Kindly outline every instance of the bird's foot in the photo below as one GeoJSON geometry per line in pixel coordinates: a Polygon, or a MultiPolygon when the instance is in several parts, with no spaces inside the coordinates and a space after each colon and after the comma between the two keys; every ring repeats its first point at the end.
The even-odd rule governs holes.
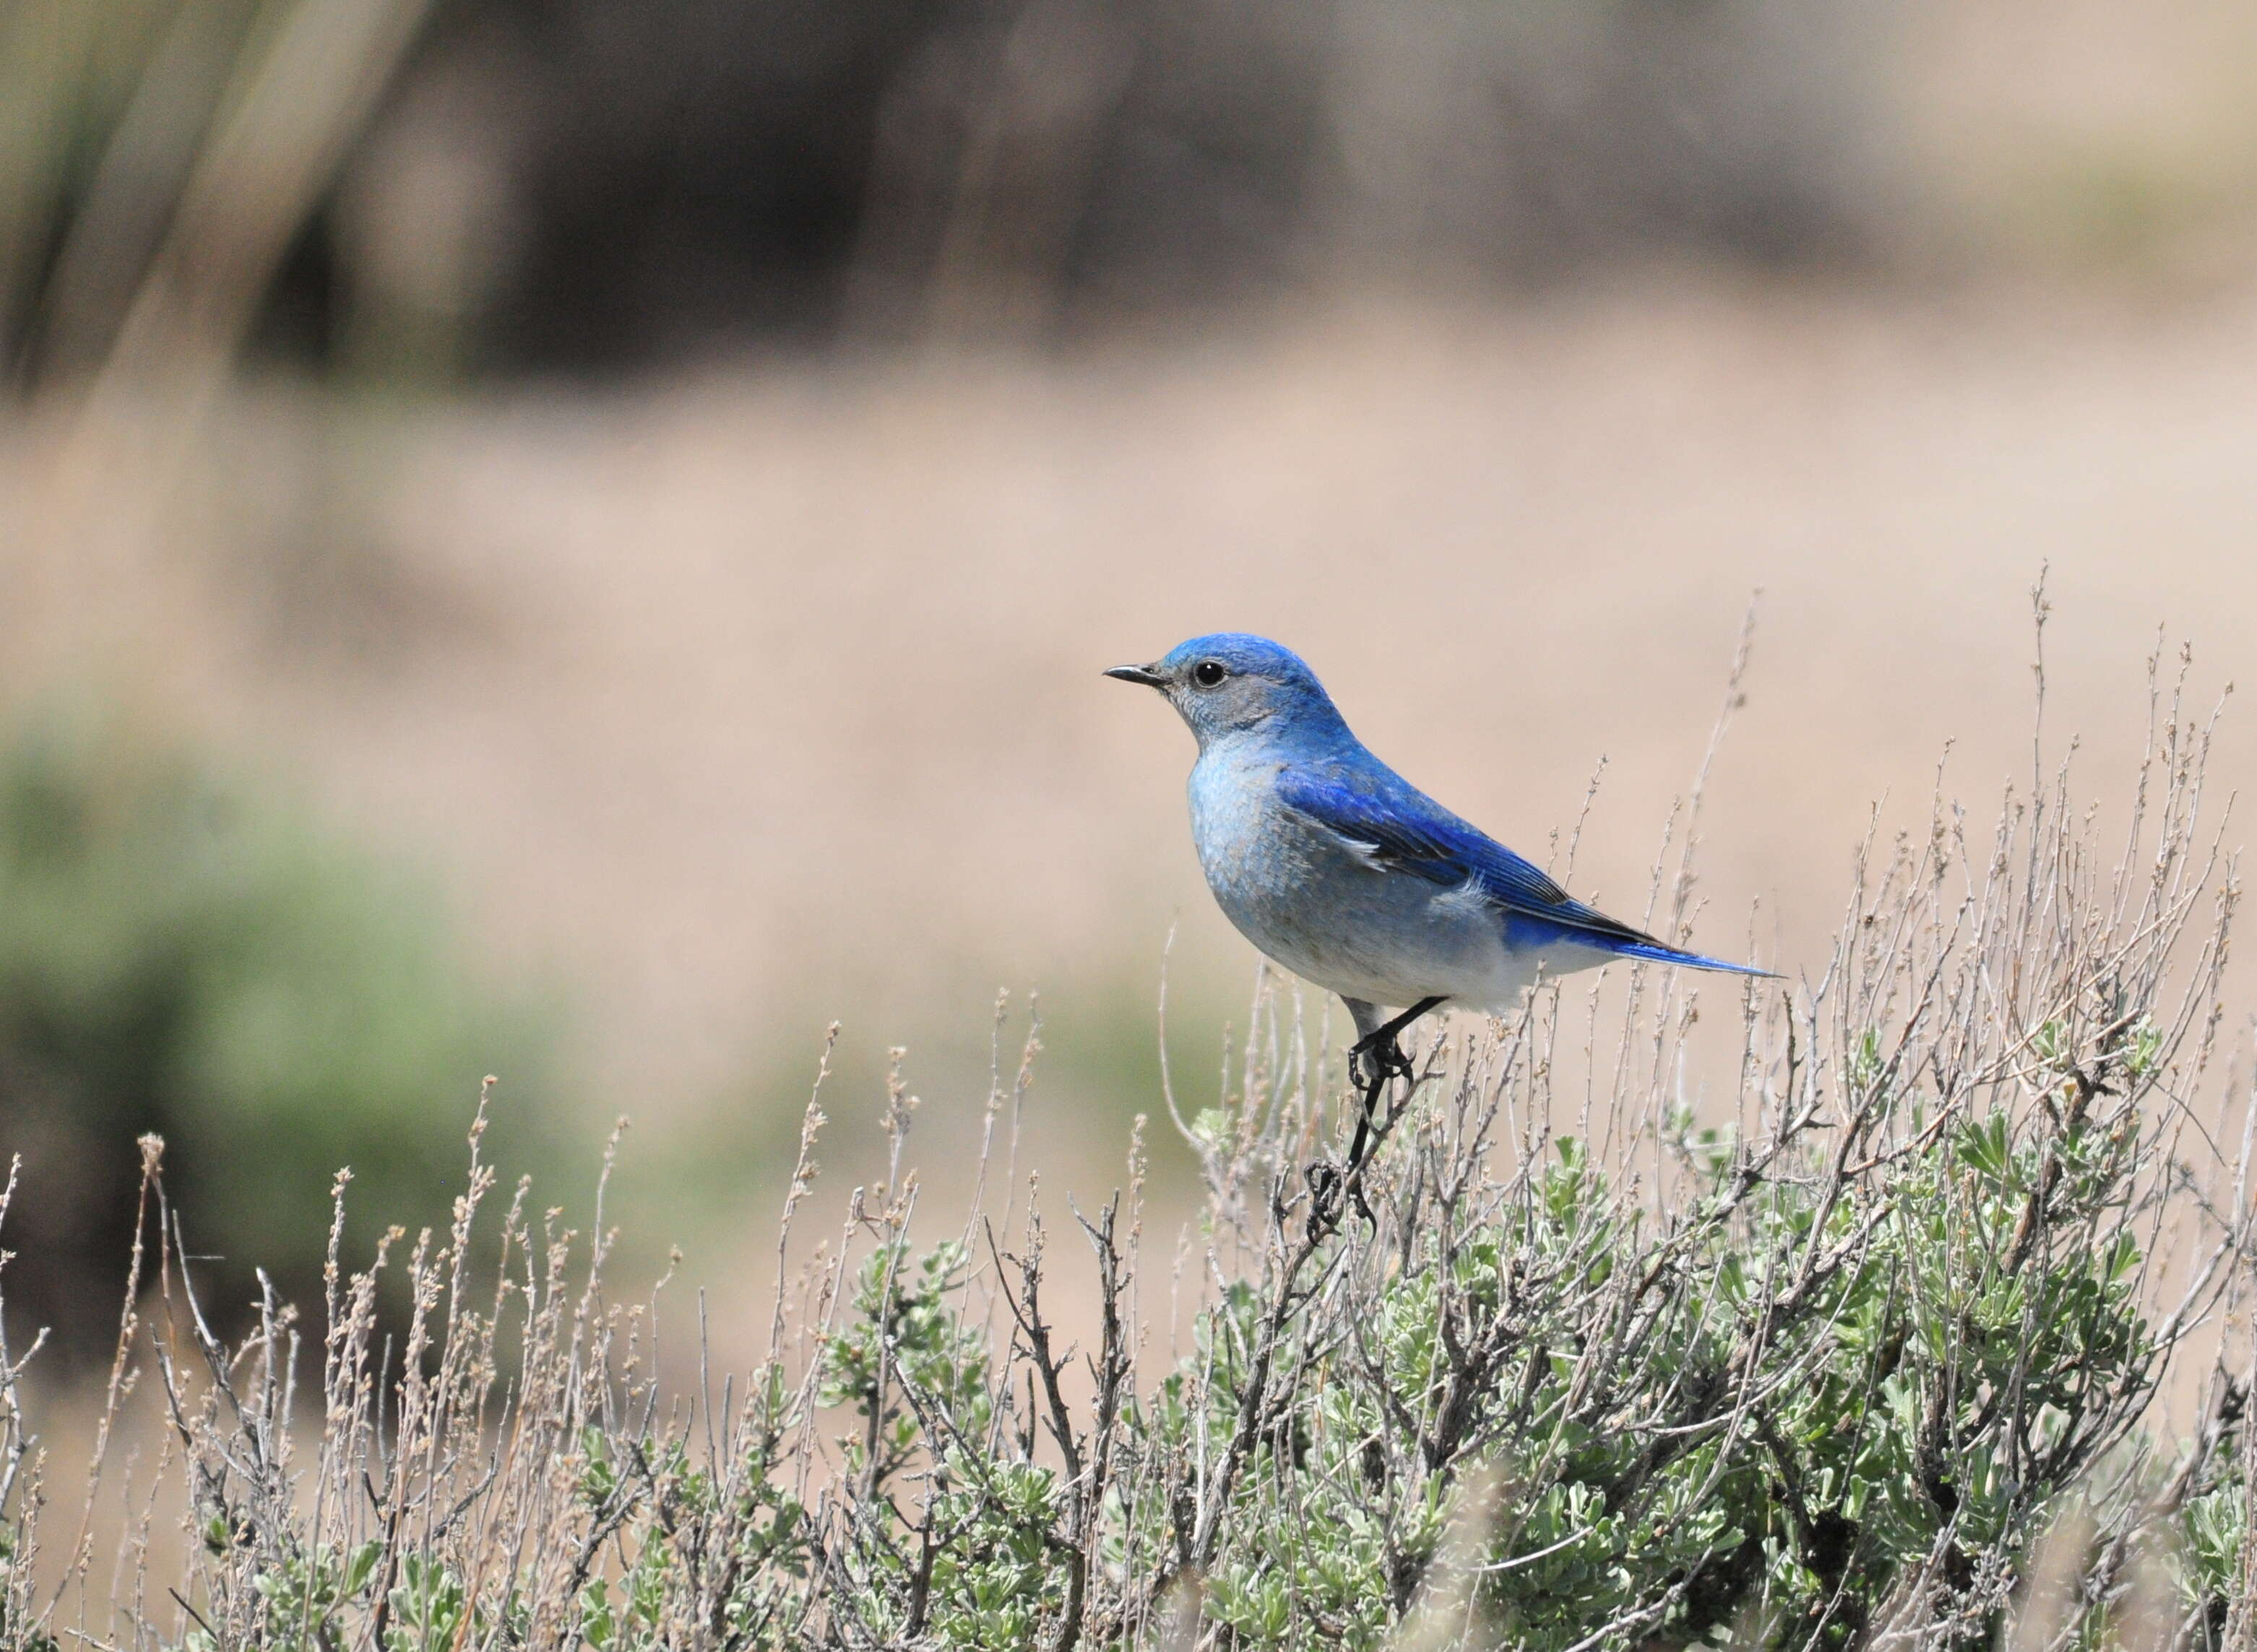
{"type": "MultiPolygon", "coordinates": [[[[1397,1017],[1376,1027],[1349,1048],[1349,1067],[1354,1084],[1369,1095],[1391,1077],[1415,1078],[1415,1067],[1399,1042],[1399,1034],[1419,1019],[1447,1002],[1442,995],[1431,995],[1419,1000],[1397,1017]]],[[[1359,1025],[1376,1012],[1361,1000],[1350,1000],[1351,1008],[1357,1012],[1359,1025]]]]}
{"type": "Polygon", "coordinates": [[[1342,1195],[1363,1221],[1376,1231],[1376,1218],[1367,1200],[1355,1165],[1344,1168],[1327,1161],[1318,1161],[1308,1165],[1305,1171],[1310,1190],[1310,1207],[1306,1232],[1311,1241],[1320,1241],[1336,1232],[1344,1213],[1342,1195]]]}
{"type": "Polygon", "coordinates": [[[1323,1160],[1311,1162],[1305,1168],[1310,1197],[1306,1232],[1311,1242],[1320,1240],[1338,1227],[1343,1177],[1338,1167],[1323,1160]]]}
{"type": "Polygon", "coordinates": [[[1352,1046],[1348,1052],[1350,1078],[1356,1089],[1374,1092],[1393,1077],[1412,1078],[1416,1071],[1412,1062],[1396,1037],[1384,1030],[1352,1046]]]}

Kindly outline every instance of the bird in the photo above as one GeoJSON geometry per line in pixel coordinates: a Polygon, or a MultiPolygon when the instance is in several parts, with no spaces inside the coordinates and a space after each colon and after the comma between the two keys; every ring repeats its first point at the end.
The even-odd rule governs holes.
{"type": "Polygon", "coordinates": [[[1369,750],[1352,731],[1313,671],[1289,647],[1255,634],[1222,632],[1194,637],[1148,664],[1112,667],[1103,675],[1157,689],[1188,724],[1199,748],[1187,785],[1192,840],[1210,890],[1227,918],[1261,952],[1287,971],[1342,998],[1359,1034],[1350,1051],[1350,1078],[1363,1092],[1363,1109],[1342,1176],[1361,1168],[1378,1098],[1391,1077],[1412,1076],[1398,1038],[1410,1025],[1446,1004],[1508,1013],[1532,984],[1624,958],[1757,978],[1771,972],[1676,947],[1572,897],[1546,872],[1412,786],[1369,750]]]}

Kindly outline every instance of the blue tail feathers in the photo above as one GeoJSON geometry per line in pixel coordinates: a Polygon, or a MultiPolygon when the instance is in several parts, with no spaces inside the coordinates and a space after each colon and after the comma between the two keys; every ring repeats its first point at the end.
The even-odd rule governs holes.
{"type": "Polygon", "coordinates": [[[1779,978],[1775,972],[1751,965],[1714,958],[1651,941],[1628,942],[1598,939],[1596,944],[1624,957],[1761,978],[1779,978]]]}
{"type": "Polygon", "coordinates": [[[1506,916],[1508,942],[1516,949],[1539,951],[1559,944],[1627,958],[1763,978],[1777,978],[1775,973],[1758,967],[1708,957],[1672,946],[1592,911],[1590,923],[1571,922],[1514,912],[1506,916]]]}

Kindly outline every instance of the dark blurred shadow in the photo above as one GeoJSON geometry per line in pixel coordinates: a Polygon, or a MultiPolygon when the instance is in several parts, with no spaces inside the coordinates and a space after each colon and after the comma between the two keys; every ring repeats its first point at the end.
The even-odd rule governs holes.
{"type": "Polygon", "coordinates": [[[145,334],[256,337],[296,356],[413,378],[489,369],[641,366],[749,342],[1040,342],[1348,277],[1525,284],[1599,263],[1690,255],[1764,265],[1863,258],[1881,250],[1891,152],[1878,115],[1896,11],[1840,0],[1661,0],[1526,7],[1360,0],[1322,10],[1273,0],[1214,7],[1168,0],[931,0],[918,5],[802,0],[452,0],[427,17],[425,0],[39,0],[18,8],[9,91],[18,114],[0,170],[0,347],[20,382],[81,374],[145,334]]]}

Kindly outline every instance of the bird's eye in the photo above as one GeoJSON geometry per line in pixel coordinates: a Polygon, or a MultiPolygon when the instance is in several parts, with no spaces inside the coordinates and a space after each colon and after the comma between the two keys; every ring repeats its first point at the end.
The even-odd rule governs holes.
{"type": "Polygon", "coordinates": [[[1219,686],[1228,674],[1225,667],[1218,661],[1211,660],[1201,661],[1192,668],[1191,677],[1195,685],[1204,688],[1210,688],[1219,686]]]}

